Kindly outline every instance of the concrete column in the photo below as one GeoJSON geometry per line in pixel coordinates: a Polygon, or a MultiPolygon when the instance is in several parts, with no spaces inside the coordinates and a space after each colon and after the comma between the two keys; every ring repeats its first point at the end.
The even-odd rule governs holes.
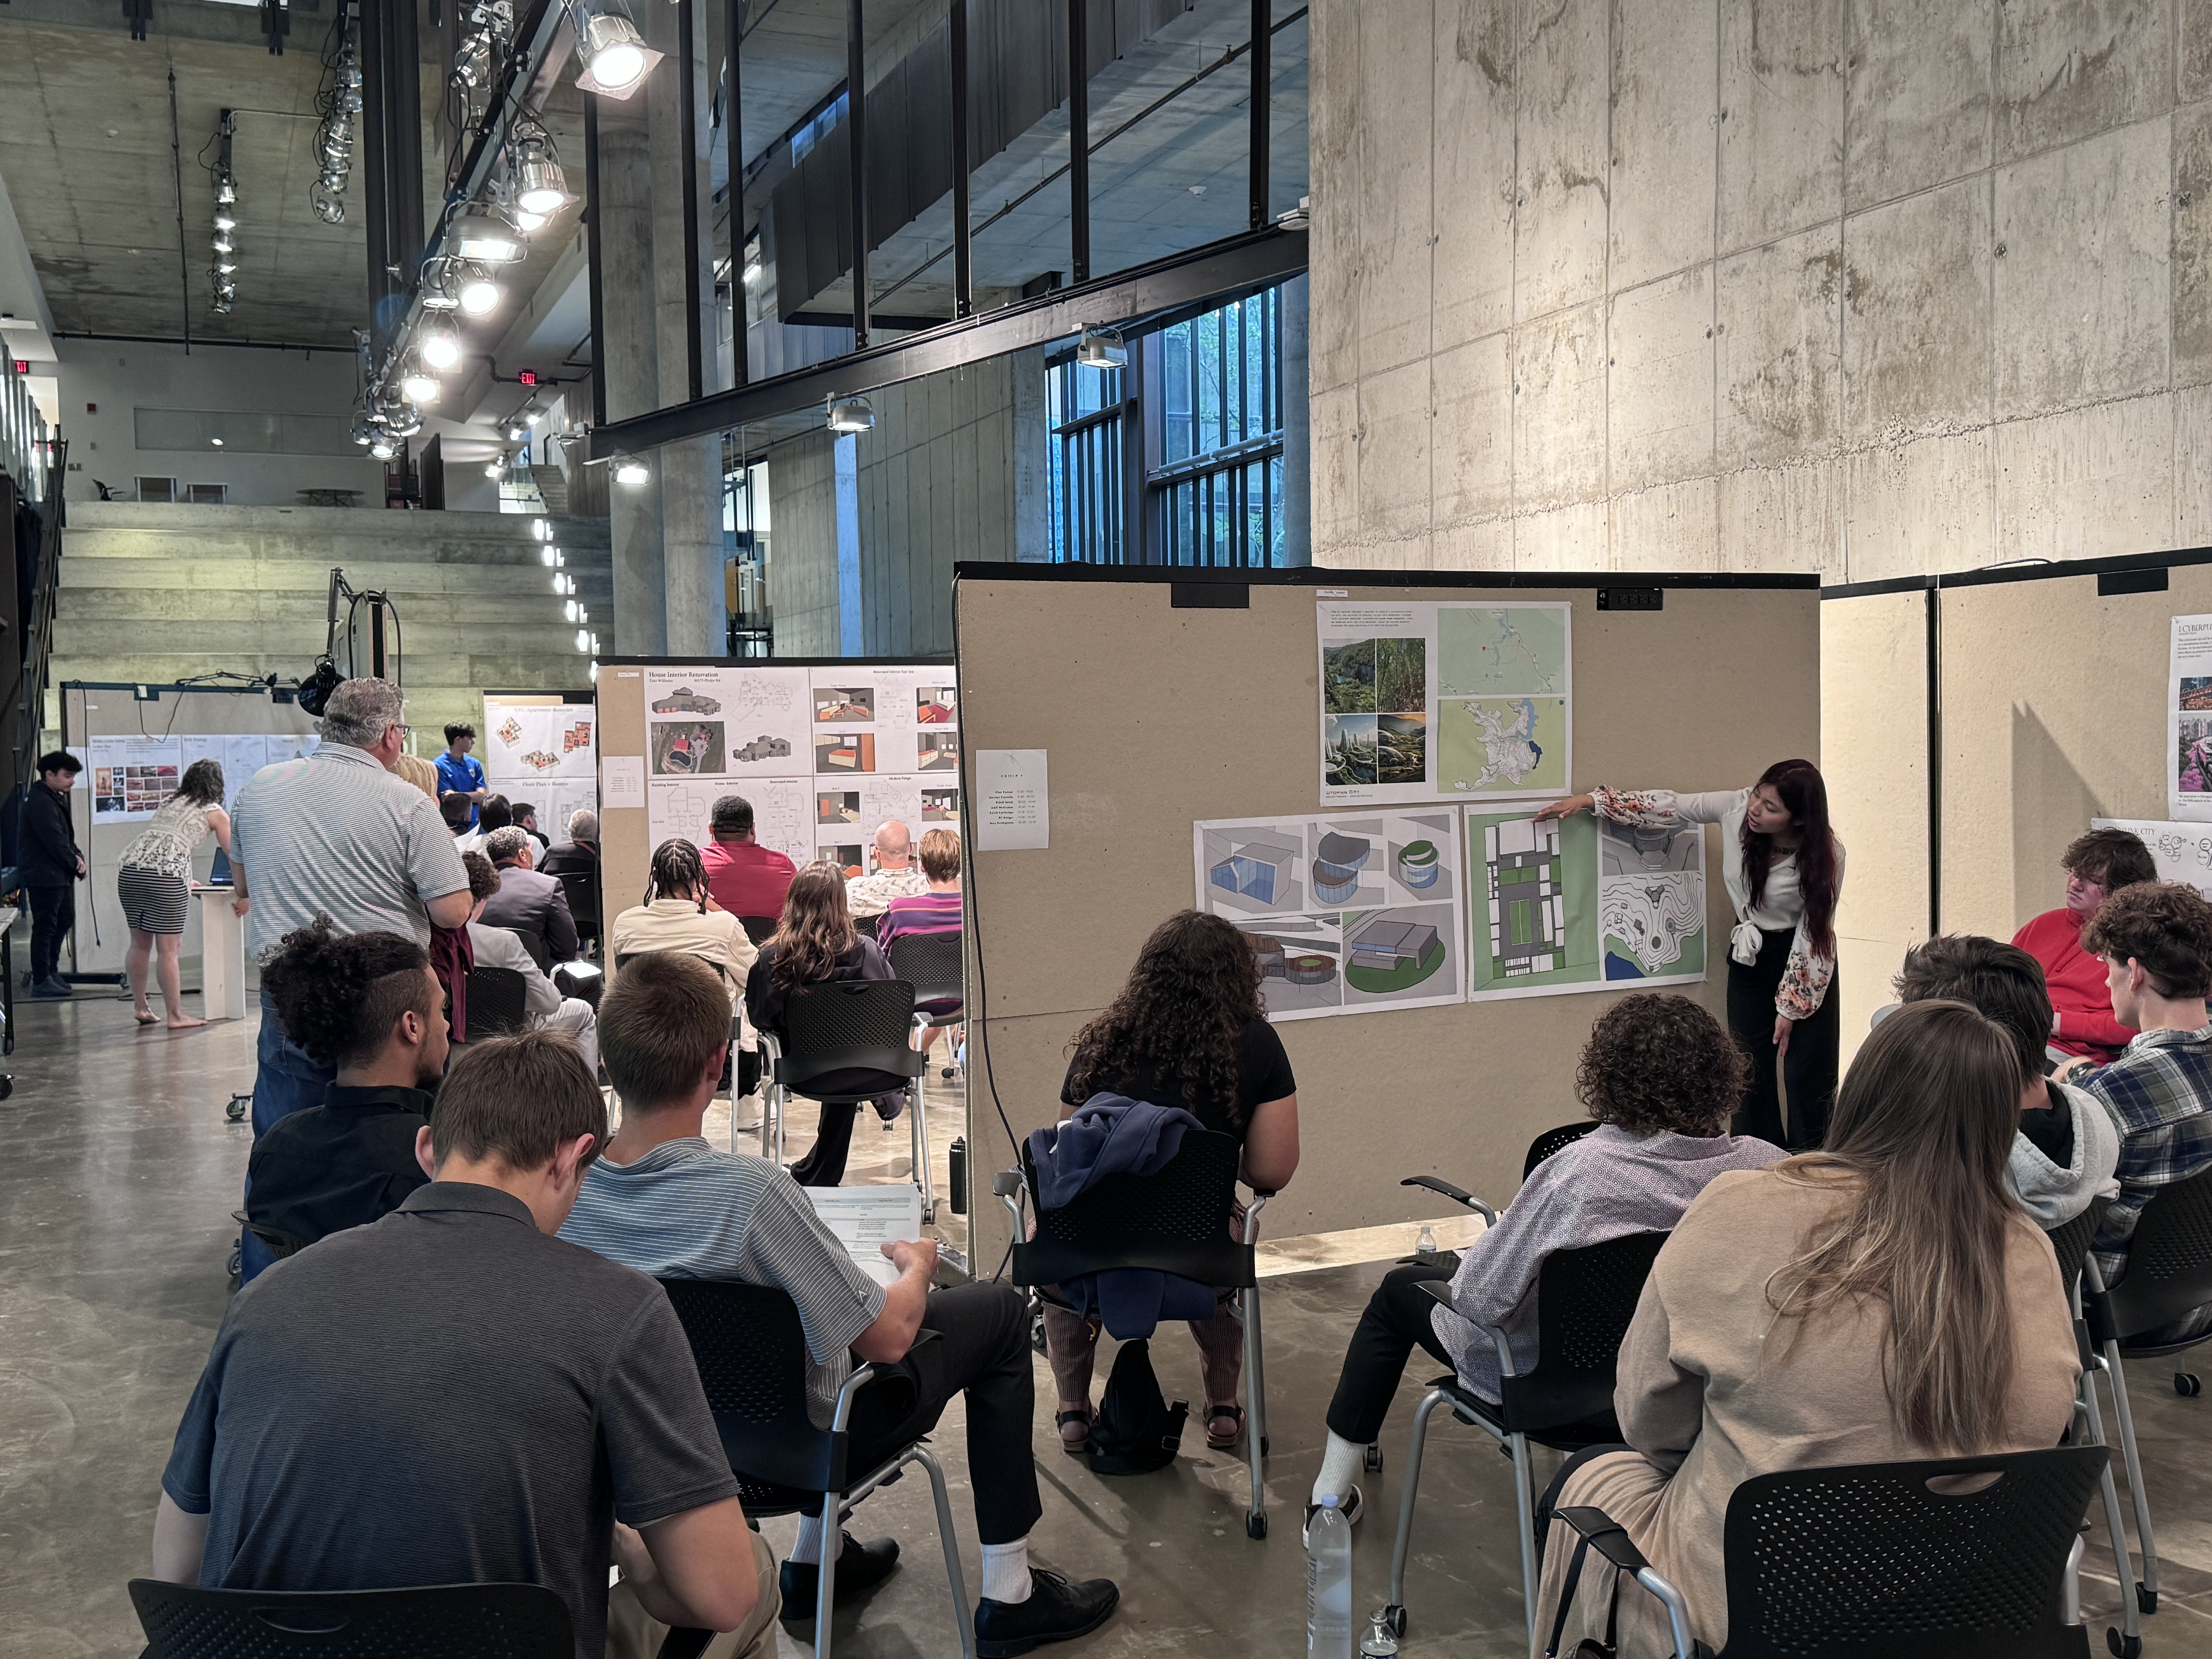
{"type": "Polygon", "coordinates": [[[1049,483],[1049,435],[1047,414],[1045,350],[1040,346],[1012,354],[1012,558],[1021,562],[1050,562],[1049,483]]]}
{"type": "Polygon", "coordinates": [[[722,574],[725,559],[720,497],[721,439],[714,434],[664,446],[659,456],[659,482],[665,553],[666,651],[672,655],[723,655],[727,652],[726,592],[722,574]]]}
{"type": "Polygon", "coordinates": [[[1308,344],[1309,339],[1309,278],[1303,274],[1283,285],[1280,296],[1280,367],[1284,448],[1282,515],[1284,562],[1291,566],[1311,565],[1310,433],[1308,344]]]}
{"type": "MultiPolygon", "coordinates": [[[[657,409],[662,400],[654,314],[653,185],[643,107],[604,100],[599,129],[602,312],[606,338],[597,343],[598,372],[605,375],[608,417],[617,420],[657,409]]],[[[659,655],[667,653],[661,489],[613,485],[609,491],[613,574],[613,650],[623,654],[659,655]]]]}
{"type": "Polygon", "coordinates": [[[768,474],[773,523],[773,555],[769,565],[769,599],[775,618],[775,650],[781,656],[834,656],[841,653],[840,537],[834,439],[825,429],[778,445],[768,456],[768,474]]]}

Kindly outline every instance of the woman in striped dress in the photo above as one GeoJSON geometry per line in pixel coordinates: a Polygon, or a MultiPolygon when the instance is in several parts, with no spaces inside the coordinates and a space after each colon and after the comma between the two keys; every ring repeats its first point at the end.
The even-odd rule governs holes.
{"type": "Polygon", "coordinates": [[[156,810],[144,829],[123,849],[117,873],[118,899],[131,936],[125,965],[138,1024],[156,1023],[147,996],[148,962],[158,952],[158,975],[167,1008],[167,1026],[173,1030],[201,1026],[205,1021],[183,1012],[178,957],[187,913],[192,860],[197,849],[211,830],[227,857],[231,854],[230,820],[222,805],[225,777],[220,763],[203,758],[185,769],[177,793],[156,810]]]}

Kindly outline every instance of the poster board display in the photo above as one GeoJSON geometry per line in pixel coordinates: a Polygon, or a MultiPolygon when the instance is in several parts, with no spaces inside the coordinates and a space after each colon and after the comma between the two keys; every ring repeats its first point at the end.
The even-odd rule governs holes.
{"type": "MultiPolygon", "coordinates": [[[[1747,787],[1776,758],[1820,756],[1818,592],[1811,577],[1628,577],[1664,592],[1662,610],[1597,609],[1611,575],[1290,570],[1244,572],[963,565],[955,598],[966,751],[1043,750],[1053,791],[1049,848],[992,851],[969,845],[969,1161],[976,1185],[1014,1161],[1012,1141],[1054,1116],[1071,1036],[1115,995],[1151,929],[1197,899],[1201,825],[1300,832],[1297,857],[1310,864],[1307,827],[1350,818],[1450,815],[1450,803],[1315,805],[1323,749],[1316,615],[1326,587],[1352,606],[1549,605],[1570,609],[1577,739],[1565,793],[1596,783],[1696,790],[1747,787]]],[[[1591,1022],[1619,993],[1601,988],[1589,994],[1449,1001],[1279,1024],[1297,1081],[1304,1171],[1267,1210],[1270,1237],[1374,1224],[1436,1212],[1401,1177],[1434,1172],[1502,1203],[1515,1189],[1529,1139],[1583,1114],[1573,1091],[1574,1060],[1591,1022]]],[[[1724,939],[1731,920],[1711,836],[1703,837],[1706,937],[1724,939]]],[[[1006,1243],[1002,1215],[976,1206],[975,1259],[994,1261],[1006,1243]]],[[[1680,989],[1719,1015],[1727,981],[1717,960],[1705,979],[1680,989]]],[[[1328,915],[1305,894],[1273,915],[1328,915]]],[[[1508,811],[1504,803],[1459,802],[1468,815],[1508,811]]]]}
{"type": "Polygon", "coordinates": [[[486,691],[476,753],[485,771],[486,785],[492,792],[535,806],[540,831],[556,844],[567,839],[568,817],[579,807],[596,811],[599,805],[597,710],[590,694],[503,693],[486,691]]]}
{"type": "MultiPolygon", "coordinates": [[[[2140,820],[2099,817],[2092,820],[2090,829],[2115,828],[2135,835],[2142,841],[2154,862],[2158,881],[2186,883],[2212,901],[2212,823],[2140,820]]],[[[2045,908],[2060,908],[2056,902],[2045,908]]]]}
{"type": "Polygon", "coordinates": [[[82,745],[94,823],[143,823],[178,790],[184,770],[202,759],[213,759],[223,768],[225,811],[228,811],[248,780],[265,764],[311,754],[319,740],[312,732],[304,734],[129,733],[87,736],[82,745]]]}

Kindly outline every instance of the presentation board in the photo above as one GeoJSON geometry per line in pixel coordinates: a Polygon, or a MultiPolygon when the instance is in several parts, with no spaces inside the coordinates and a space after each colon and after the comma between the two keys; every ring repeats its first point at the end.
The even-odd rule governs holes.
{"type": "MultiPolygon", "coordinates": [[[[1035,850],[971,851],[970,1011],[970,1149],[977,1187],[1014,1159],[1011,1139],[1054,1120],[1071,1037],[1117,993],[1146,934],[1169,914],[1194,903],[1208,827],[1276,831],[1278,868],[1304,885],[1319,848],[1288,842],[1317,823],[1424,815],[1413,804],[1321,807],[1316,794],[1325,750],[1316,619],[1324,588],[1349,606],[1535,604],[1569,610],[1576,733],[1570,787],[1745,787],[1775,759],[1820,756],[1818,593],[1812,577],[1684,577],[1290,571],[1224,572],[963,564],[954,592],[965,751],[1043,750],[1050,763],[1050,845],[1035,850]],[[1601,591],[1629,584],[1664,592],[1662,610],[1598,608],[1601,591]]],[[[1303,1172],[1266,1213],[1271,1237],[1370,1224],[1435,1212],[1435,1200],[1399,1187],[1401,1176],[1435,1172],[1501,1202],[1516,1188],[1527,1143],[1540,1131],[1581,1115],[1571,1083],[1581,1040],[1614,993],[1390,1007],[1352,1018],[1285,1020],[1279,1028],[1299,1083],[1303,1172]]],[[[1730,921],[1712,836],[1703,843],[1706,936],[1723,939],[1730,921]]],[[[977,1204],[975,1259],[994,1260],[1004,1243],[1002,1216],[977,1204]]],[[[1703,980],[1680,988],[1720,1015],[1726,1000],[1718,961],[1703,980]]],[[[1386,895],[1397,878],[1387,830],[1372,838],[1386,895]]],[[[1288,963],[1316,937],[1275,933],[1288,963]]],[[[1485,801],[1467,814],[1506,812],[1485,801]]]]}
{"type": "Polygon", "coordinates": [[[526,802],[535,807],[539,830],[556,844],[567,839],[568,817],[578,808],[597,810],[599,801],[595,700],[589,692],[548,693],[486,691],[475,754],[484,769],[487,788],[513,802],[526,802]]]}
{"type": "Polygon", "coordinates": [[[603,869],[608,915],[637,902],[647,884],[653,848],[672,836],[707,844],[714,801],[737,793],[754,806],[757,839],[802,865],[826,856],[855,874],[866,868],[875,827],[890,817],[907,823],[915,839],[931,827],[960,825],[960,696],[949,659],[603,659],[597,686],[603,869]]]}

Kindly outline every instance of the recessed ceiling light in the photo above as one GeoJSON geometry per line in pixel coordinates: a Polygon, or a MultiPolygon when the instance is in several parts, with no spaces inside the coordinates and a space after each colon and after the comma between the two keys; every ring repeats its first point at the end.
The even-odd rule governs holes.
{"type": "Polygon", "coordinates": [[[211,444],[216,447],[222,447],[225,441],[218,435],[210,439],[211,444]]]}

